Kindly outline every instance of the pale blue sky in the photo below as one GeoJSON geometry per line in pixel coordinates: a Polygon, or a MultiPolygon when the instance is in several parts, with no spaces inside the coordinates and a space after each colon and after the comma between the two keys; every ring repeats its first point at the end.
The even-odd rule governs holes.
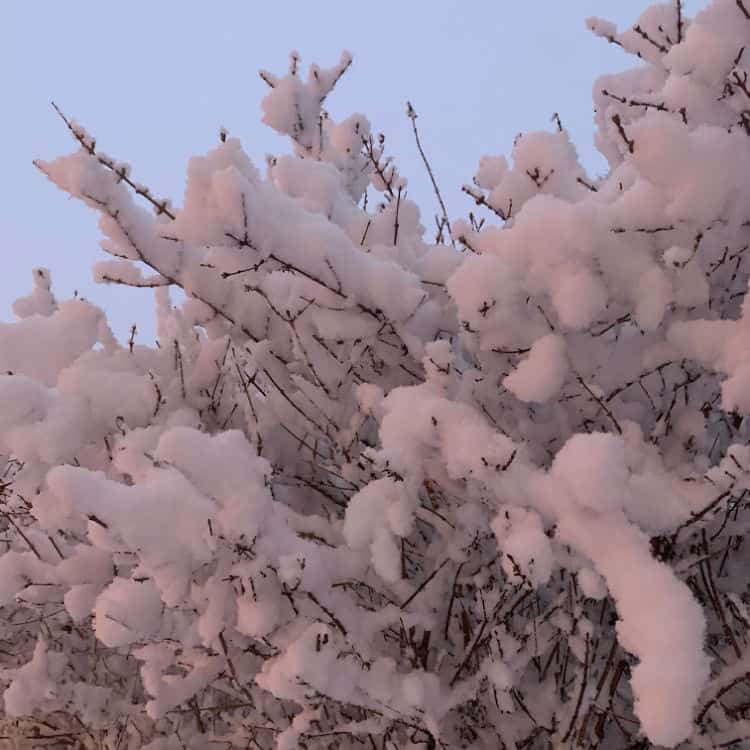
{"type": "MultiPolygon", "coordinates": [[[[629,67],[636,61],[585,30],[584,19],[593,14],[616,22],[621,28],[635,22],[649,0],[442,0],[277,2],[166,0],[105,2],[90,0],[0,0],[0,78],[4,111],[0,155],[4,173],[0,186],[0,243],[3,261],[0,276],[0,320],[10,320],[12,300],[28,291],[32,266],[50,267],[57,297],[68,297],[75,290],[106,308],[117,336],[124,338],[131,323],[137,321],[146,341],[152,338],[150,293],[94,285],[89,268],[101,253],[94,214],[56,190],[31,167],[32,158],[51,158],[74,149],[65,128],[48,104],[52,99],[96,137],[101,150],[132,165],[134,178],[149,185],[154,193],[181,202],[187,158],[214,145],[220,125],[241,139],[255,163],[262,164],[265,153],[287,151],[287,144],[260,123],[260,101],[267,89],[256,74],[259,68],[285,73],[289,50],[298,49],[304,61],[329,66],[345,47],[354,54],[354,64],[326,105],[335,119],[361,111],[382,131],[430,225],[435,202],[418,158],[404,104],[410,98],[418,112],[422,139],[443,190],[451,218],[466,215],[472,204],[458,192],[485,153],[507,153],[517,132],[549,128],[551,113],[559,112],[587,167],[594,172],[604,168],[593,148],[591,88],[596,75],[629,67]]],[[[684,7],[690,16],[706,4],[705,0],[686,0],[684,7]]]]}

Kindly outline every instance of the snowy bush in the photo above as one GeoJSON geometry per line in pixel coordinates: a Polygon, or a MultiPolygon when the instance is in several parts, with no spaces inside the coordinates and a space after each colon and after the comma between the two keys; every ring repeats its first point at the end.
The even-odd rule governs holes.
{"type": "Polygon", "coordinates": [[[14,748],[64,745],[112,750],[200,750],[204,748],[545,748],[747,747],[750,741],[749,526],[750,302],[745,303],[750,242],[750,51],[750,3],[715,0],[693,22],[683,17],[680,2],[653,6],[625,33],[595,18],[591,30],[643,59],[638,67],[595,83],[596,145],[610,165],[604,178],[587,176],[564,129],[518,137],[511,155],[482,158],[474,183],[463,188],[479,205],[466,221],[437,216],[438,237],[431,241],[398,170],[363,114],[334,123],[321,107],[351,60],[301,76],[296,54],[286,75],[261,74],[271,89],[263,102],[264,123],[289,136],[294,153],[267,161],[264,175],[225,131],[211,153],[190,160],[182,208],[156,198],[73,121],[65,120],[79,147],[72,155],[36,165],[54,184],[97,211],[107,259],[93,269],[99,282],[155,288],[158,346],[116,341],[101,310],[81,299],[57,301],[47,269],[35,270],[33,293],[15,302],[16,323],[0,325],[0,629],[4,710],[1,735],[14,748]]]}

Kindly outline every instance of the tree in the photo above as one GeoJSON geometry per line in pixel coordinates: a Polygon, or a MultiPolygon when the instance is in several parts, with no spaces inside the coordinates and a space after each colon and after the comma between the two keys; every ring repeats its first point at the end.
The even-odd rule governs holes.
{"type": "Polygon", "coordinates": [[[591,18],[591,30],[642,59],[643,65],[595,84],[596,144],[610,165],[606,177],[587,177],[564,128],[518,137],[510,161],[485,156],[468,192],[479,212],[450,224],[442,208],[430,243],[403,179],[364,115],[334,123],[321,107],[352,59],[301,77],[296,54],[286,76],[265,74],[264,123],[289,136],[294,153],[268,161],[264,177],[226,131],[213,151],[190,160],[184,204],[177,210],[131,178],[129,168],[104,154],[84,128],[61,114],[79,147],[73,155],[35,164],[51,181],[98,212],[106,259],[93,268],[98,281],[155,289],[159,341],[155,348],[114,339],[103,312],[83,299],[56,301],[47,269],[35,270],[33,293],[15,302],[16,323],[0,325],[0,595],[6,740],[14,747],[149,748],[510,748],[741,747],[750,735],[747,569],[750,379],[748,284],[750,117],[745,48],[750,41],[750,8],[740,0],[716,0],[691,23],[677,2],[650,7],[630,31],[591,18]]]}

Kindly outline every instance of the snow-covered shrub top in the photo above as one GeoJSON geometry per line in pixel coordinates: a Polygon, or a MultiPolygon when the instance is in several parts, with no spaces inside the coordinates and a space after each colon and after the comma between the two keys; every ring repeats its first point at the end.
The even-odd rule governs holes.
{"type": "Polygon", "coordinates": [[[293,154],[268,160],[264,176],[223,130],[217,148],[189,162],[183,207],[156,198],[75,123],[65,120],[80,147],[74,154],[36,165],[51,181],[98,212],[107,259],[93,268],[98,281],[156,288],[158,346],[114,340],[102,311],[83,300],[56,301],[47,269],[34,271],[34,292],[13,305],[19,322],[0,325],[0,631],[5,715],[2,734],[17,749],[60,738],[73,747],[163,750],[214,748],[520,748],[739,747],[750,741],[747,498],[750,487],[750,307],[745,307],[750,239],[750,96],[745,48],[750,42],[750,8],[740,0],[716,0],[692,22],[683,17],[680,2],[651,7],[626,33],[591,18],[592,31],[642,58],[644,65],[595,83],[596,144],[610,164],[605,178],[586,176],[565,130],[520,136],[510,157],[485,157],[468,192],[484,215],[451,222],[451,237],[430,245],[406,184],[363,114],[334,123],[321,107],[352,58],[300,78],[296,54],[285,77],[262,73],[271,90],[263,102],[264,122],[292,139],[293,154]],[[187,301],[174,307],[169,288],[183,289],[187,301]]]}

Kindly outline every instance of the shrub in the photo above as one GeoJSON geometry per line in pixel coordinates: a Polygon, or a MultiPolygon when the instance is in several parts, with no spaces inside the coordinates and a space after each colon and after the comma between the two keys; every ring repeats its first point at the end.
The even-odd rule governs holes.
{"type": "Polygon", "coordinates": [[[750,369],[748,286],[750,115],[746,46],[750,41],[750,8],[740,0],[716,0],[691,23],[678,2],[652,7],[624,34],[599,19],[588,22],[594,32],[641,58],[643,65],[595,84],[596,144],[610,165],[605,177],[588,177],[564,128],[518,137],[510,158],[485,156],[467,192],[479,207],[451,225],[442,209],[432,242],[383,141],[360,114],[336,123],[321,108],[351,60],[301,76],[296,55],[284,77],[262,74],[271,89],[263,102],[264,122],[290,138],[293,153],[267,162],[264,175],[224,131],[215,150],[190,160],[182,208],[156,198],[75,122],[64,119],[80,148],[69,156],[36,165],[53,183],[98,212],[106,259],[93,268],[98,281],[155,288],[158,346],[116,341],[101,310],[81,299],[57,302],[46,269],[34,271],[34,291],[13,306],[19,322],[0,325],[0,526],[0,594],[6,738],[16,747],[56,742],[86,748],[517,748],[732,747],[749,741],[748,532],[750,369]]]}

